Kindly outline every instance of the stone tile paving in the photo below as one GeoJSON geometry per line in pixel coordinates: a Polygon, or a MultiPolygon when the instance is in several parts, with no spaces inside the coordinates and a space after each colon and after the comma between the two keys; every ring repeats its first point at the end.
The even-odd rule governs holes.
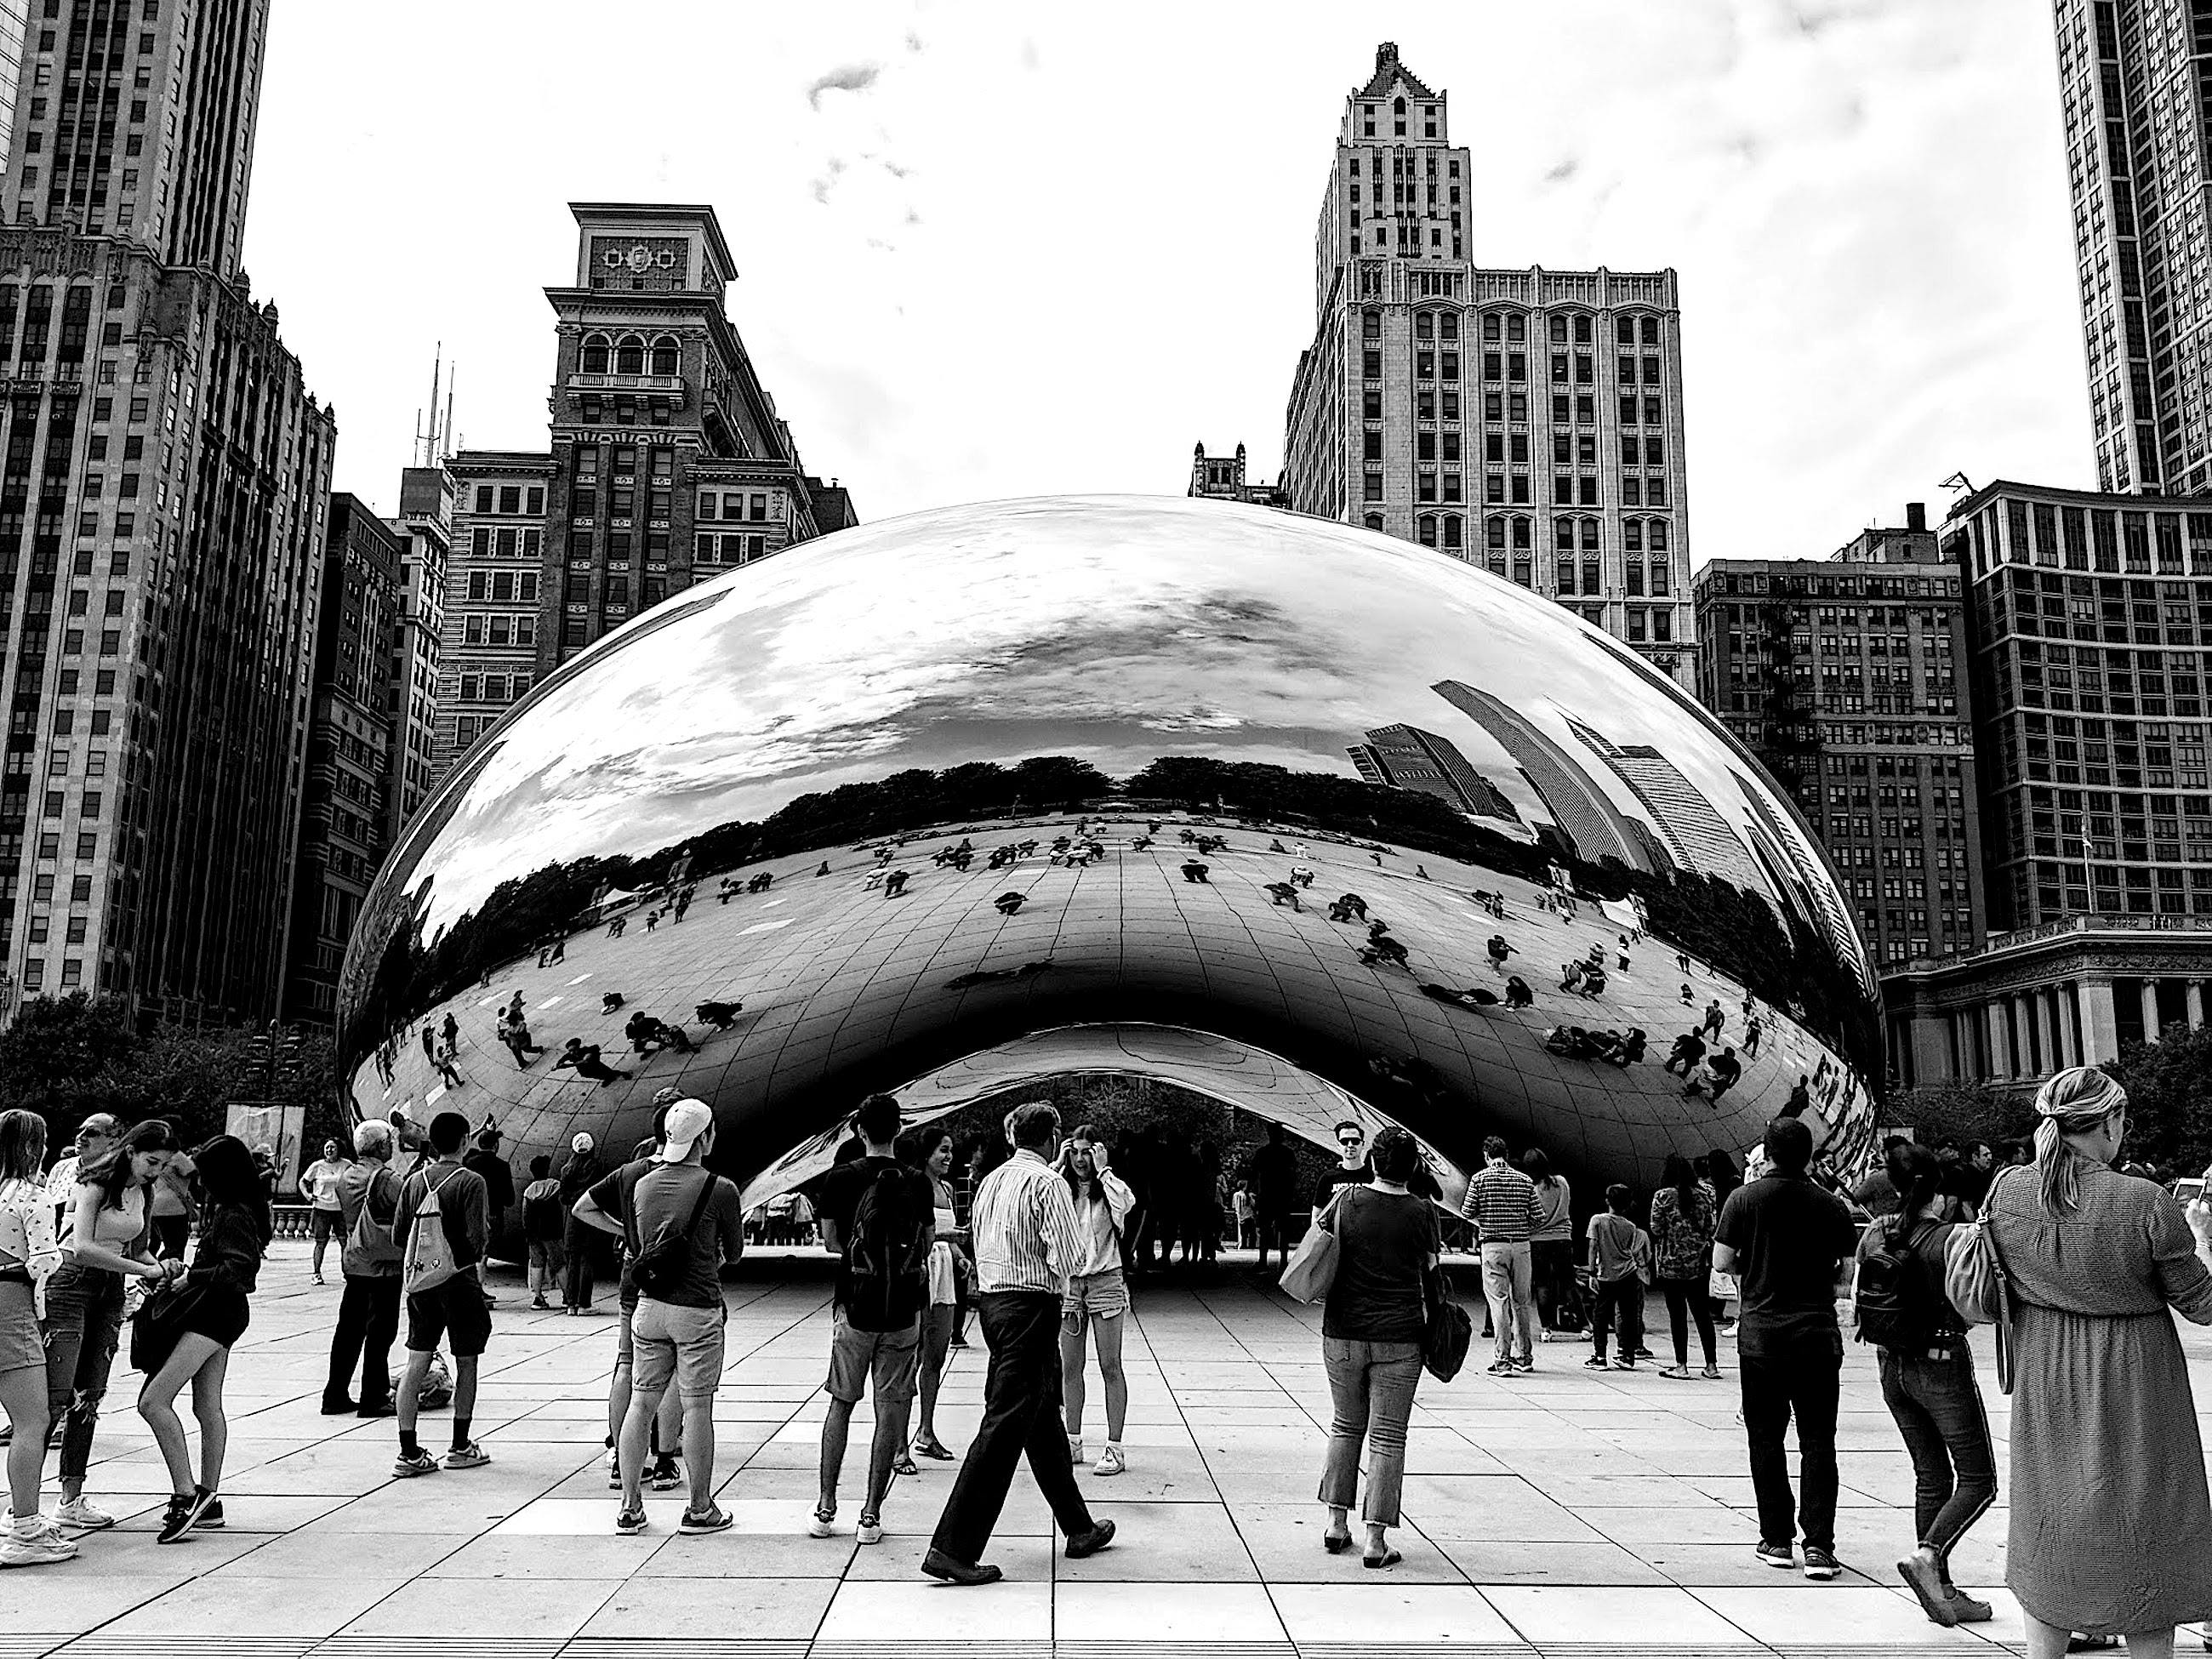
{"type": "MultiPolygon", "coordinates": [[[[1043,1504],[1021,1476],[991,1552],[1007,1581],[981,1591],[936,1586],[915,1571],[955,1466],[933,1464],[893,1491],[882,1546],[860,1548],[851,1535],[867,1439],[865,1407],[852,1435],[838,1538],[807,1539],[829,1318],[820,1259],[757,1258],[729,1287],[731,1367],[717,1404],[720,1498],[737,1524],[710,1538],[676,1534],[681,1495],[647,1496],[653,1531],[617,1537],[600,1443],[614,1322],[529,1313],[507,1276],[475,1422],[490,1467],[395,1483],[392,1425],[320,1417],[318,1401],[337,1289],[311,1286],[302,1244],[278,1244],[232,1373],[227,1528],[161,1549],[152,1537],[167,1480],[130,1403],[136,1379],[118,1369],[88,1492],[125,1519],[68,1565],[0,1577],[0,1659],[214,1654],[244,1659],[349,1659],[410,1651],[535,1659],[696,1654],[723,1659],[875,1659],[897,1654],[1327,1659],[1340,1655],[1719,1655],[1995,1652],[2021,1642],[2019,1613],[2002,1589],[2003,1499],[1958,1552],[1958,1577],[1998,1604],[1994,1625],[1946,1632],[1925,1622],[1891,1565],[1911,1542],[1910,1470],[1881,1401],[1868,1350],[1846,1360],[1838,1581],[1820,1586],[1758,1566],[1732,1373],[1721,1383],[1583,1370],[1580,1346],[1547,1346],[1533,1377],[1423,1382],[1411,1437],[1400,1567],[1379,1575],[1320,1548],[1324,1513],[1313,1500],[1328,1412],[1315,1310],[1292,1306],[1232,1263],[1213,1282],[1142,1290],[1127,1346],[1132,1396],[1125,1477],[1081,1477],[1097,1511],[1121,1523],[1115,1547],[1080,1564],[1060,1554],[1043,1504]]],[[[939,1414],[949,1441],[963,1443],[979,1411],[981,1349],[955,1354],[939,1414]]],[[[2200,1404],[2212,1395],[2212,1338],[2185,1331],[2200,1404]]],[[[2006,1401],[1988,1397],[2002,1461],[2006,1401]]]]}

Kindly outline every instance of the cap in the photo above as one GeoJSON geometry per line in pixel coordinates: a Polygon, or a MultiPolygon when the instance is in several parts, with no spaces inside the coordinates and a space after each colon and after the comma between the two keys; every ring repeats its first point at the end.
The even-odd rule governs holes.
{"type": "Polygon", "coordinates": [[[680,1099],[669,1107],[665,1120],[664,1145],[656,1156],[660,1163],[680,1163],[689,1158],[696,1142],[714,1126],[711,1109],[704,1103],[695,1098],[680,1099]]]}
{"type": "Polygon", "coordinates": [[[593,1137],[588,1133],[580,1132],[572,1138],[571,1147],[573,1152],[580,1154],[591,1152],[596,1145],[593,1137]]]}

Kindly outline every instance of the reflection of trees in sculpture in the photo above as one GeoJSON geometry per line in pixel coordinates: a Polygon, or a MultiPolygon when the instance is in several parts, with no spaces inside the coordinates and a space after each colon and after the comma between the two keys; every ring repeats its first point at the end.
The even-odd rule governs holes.
{"type": "Polygon", "coordinates": [[[508,880],[426,944],[417,923],[396,927],[374,972],[370,991],[345,1031],[344,1052],[356,1061],[388,1033],[546,940],[589,924],[596,899],[611,888],[647,891],[665,883],[678,856],[689,856],[688,880],[769,859],[992,818],[1149,799],[1174,801],[1194,810],[1311,827],[1313,830],[1448,857],[1547,885],[1548,865],[1565,863],[1583,897],[1642,898],[1654,935],[1723,968],[1767,1002],[1792,1010],[1872,1076],[1879,1035],[1859,1012],[1863,1000],[1831,942],[1790,919],[1788,933],[1764,898],[1702,874],[1656,875],[1563,857],[1553,846],[1515,841],[1472,822],[1437,797],[1341,775],[1199,757],[1160,757],[1117,787],[1089,763],[1065,757],[1033,757],[1010,767],[976,762],[938,772],[918,769],[795,799],[762,822],[729,821],[644,856],[584,857],[508,880]],[[1866,1025],[1837,1030],[1838,1018],[1866,1025]]]}

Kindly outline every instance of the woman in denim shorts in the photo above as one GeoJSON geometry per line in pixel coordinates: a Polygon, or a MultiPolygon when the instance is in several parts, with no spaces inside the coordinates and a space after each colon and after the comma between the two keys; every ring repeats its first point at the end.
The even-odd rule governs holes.
{"type": "Polygon", "coordinates": [[[1081,1243],[1081,1259],[1063,1288],[1061,1345],[1067,1432],[1072,1462],[1083,1462],[1082,1425],[1085,1405],[1085,1334],[1090,1330],[1107,1400],[1108,1439],[1093,1473],[1103,1477],[1123,1473],[1127,1463],[1121,1445],[1128,1395],[1121,1360],[1123,1323],[1130,1303],[1121,1253],[1121,1231],[1136,1200],[1131,1188],[1108,1168],[1108,1150],[1090,1125],[1076,1127],[1063,1145],[1057,1166],[1071,1188],[1081,1243]]]}

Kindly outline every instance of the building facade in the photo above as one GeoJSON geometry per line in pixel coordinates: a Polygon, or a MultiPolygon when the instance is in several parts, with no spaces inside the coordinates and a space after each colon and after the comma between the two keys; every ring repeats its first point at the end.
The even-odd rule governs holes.
{"type": "Polygon", "coordinates": [[[237,265],[265,11],[261,0],[55,9],[32,21],[17,89],[12,146],[0,191],[15,208],[0,244],[0,562],[10,725],[0,788],[0,940],[8,997],[84,988],[125,996],[138,1012],[187,1019],[263,1021],[278,1013],[283,987],[335,426],[282,341],[276,307],[253,303],[237,265]]]}
{"type": "Polygon", "coordinates": [[[1887,966],[1978,951],[1987,927],[1976,757],[1965,696],[1968,655],[1961,574],[1943,559],[1922,506],[1911,504],[1903,527],[1868,530],[1828,559],[1711,561],[1696,577],[1698,696],[1794,798],[1826,851],[1875,962],[1887,966]]]}
{"type": "Polygon", "coordinates": [[[573,203],[580,235],[574,284],[545,290],[556,319],[550,448],[544,452],[466,451],[453,458],[457,500],[453,558],[446,581],[435,770],[441,776],[531,685],[608,632],[689,586],[857,522],[847,489],[807,474],[725,306],[736,270],[714,210],[703,205],[573,203]]]}
{"type": "Polygon", "coordinates": [[[2212,50],[2212,13],[2160,0],[2056,0],[2055,13],[2063,114],[2099,482],[2104,491],[2179,495],[2212,490],[2212,297],[2203,270],[2212,249],[2206,217],[2212,167],[2203,114],[2212,88],[2204,61],[2212,50]]]}
{"type": "Polygon", "coordinates": [[[325,1025],[334,1024],[339,971],[356,918],[391,842],[389,799],[396,772],[398,720],[389,701],[391,665],[402,626],[401,586],[402,540],[357,498],[342,493],[331,497],[325,549],[303,809],[293,905],[284,1018],[325,1025]]]}
{"type": "Polygon", "coordinates": [[[1348,753],[1363,778],[1371,783],[1418,791],[1436,796],[1460,812],[1520,823],[1520,814],[1509,800],[1447,738],[1407,725],[1397,724],[1366,732],[1367,743],[1350,747],[1348,753]]]}
{"type": "Polygon", "coordinates": [[[399,515],[386,524],[400,542],[400,606],[387,676],[387,708],[392,720],[395,745],[392,778],[387,794],[386,846],[396,845],[402,830],[427,799],[438,776],[436,739],[441,706],[439,696],[444,612],[455,505],[455,480],[442,464],[403,469],[399,515]]]}
{"type": "Polygon", "coordinates": [[[1371,78],[1347,97],[1316,234],[1315,337],[1298,362],[1285,416],[1285,483],[1291,507],[1413,540],[1547,594],[1630,644],[1681,685],[1692,681],[1680,307],[1674,273],[1483,269],[1471,258],[1472,152],[1449,143],[1446,94],[1430,91],[1384,43],[1371,78]]]}
{"type": "Polygon", "coordinates": [[[1246,447],[1240,441],[1231,457],[1209,457],[1202,442],[1195,445],[1188,494],[1191,497],[1233,501],[1252,504],[1280,507],[1289,506],[1288,495],[1279,484],[1271,484],[1249,478],[1246,447]]]}

